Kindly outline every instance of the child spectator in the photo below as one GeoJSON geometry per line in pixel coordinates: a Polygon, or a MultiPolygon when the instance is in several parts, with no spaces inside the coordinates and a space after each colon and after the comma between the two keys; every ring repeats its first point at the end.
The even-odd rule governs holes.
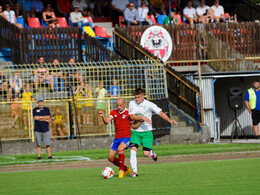
{"type": "Polygon", "coordinates": [[[56,106],[55,108],[55,112],[53,116],[53,125],[55,128],[55,129],[58,134],[58,136],[65,136],[67,134],[67,130],[64,126],[65,121],[64,118],[64,117],[62,113],[61,108],[60,106],[56,106]]]}
{"type": "Polygon", "coordinates": [[[108,95],[111,97],[119,97],[121,94],[121,88],[117,85],[118,83],[119,82],[115,79],[113,79],[112,84],[114,85],[110,85],[108,92],[108,95]]]}
{"type": "Polygon", "coordinates": [[[21,100],[22,102],[26,102],[27,103],[22,103],[22,114],[23,120],[24,130],[28,130],[28,124],[29,116],[31,112],[30,107],[31,109],[30,103],[28,102],[32,101],[32,97],[33,95],[31,91],[30,92],[31,86],[31,85],[27,83],[25,86],[25,90],[22,94],[22,98],[21,100]]]}
{"type": "Polygon", "coordinates": [[[16,71],[15,70],[14,75],[11,76],[9,80],[9,85],[8,96],[7,98],[9,102],[10,100],[12,95],[18,96],[20,94],[22,87],[22,79],[21,79],[18,71],[16,71]]]}
{"type": "MultiPolygon", "coordinates": [[[[86,100],[84,105],[83,114],[83,125],[91,123],[90,122],[90,118],[93,118],[90,116],[92,116],[93,100],[86,100]]],[[[93,97],[93,95],[92,90],[90,86],[90,83],[88,82],[85,83],[85,88],[84,90],[85,94],[85,98],[88,99],[94,98],[93,97]]]]}
{"type": "Polygon", "coordinates": [[[230,12],[228,20],[229,23],[237,23],[237,16],[234,12],[230,12]]]}
{"type": "Polygon", "coordinates": [[[82,105],[82,101],[78,101],[78,99],[83,99],[84,95],[85,97],[84,82],[81,82],[77,87],[75,92],[74,95],[75,105],[76,103],[77,114],[78,124],[81,124],[81,119],[82,105]]]}
{"type": "Polygon", "coordinates": [[[14,129],[15,129],[15,124],[19,117],[20,113],[20,104],[18,103],[19,99],[19,97],[17,94],[14,99],[14,101],[11,106],[11,115],[13,119],[11,127],[14,129]]]}
{"type": "MultiPolygon", "coordinates": [[[[96,88],[95,93],[96,91],[97,98],[101,99],[99,100],[97,100],[96,108],[98,111],[99,114],[99,111],[103,111],[106,110],[106,100],[101,100],[107,96],[107,90],[103,87],[104,85],[103,81],[100,81],[99,84],[98,88],[96,88]]],[[[100,116],[98,119],[98,126],[101,126],[103,123],[102,119],[100,116]]]]}
{"type": "Polygon", "coordinates": [[[2,72],[2,68],[0,66],[0,95],[5,98],[6,98],[7,92],[7,83],[6,78],[3,74],[2,72]]]}
{"type": "Polygon", "coordinates": [[[53,77],[54,85],[54,91],[64,91],[64,83],[65,85],[64,79],[63,72],[62,74],[61,67],[59,65],[59,61],[56,57],[54,60],[53,58],[53,66],[51,70],[50,69],[50,73],[53,77]]]}

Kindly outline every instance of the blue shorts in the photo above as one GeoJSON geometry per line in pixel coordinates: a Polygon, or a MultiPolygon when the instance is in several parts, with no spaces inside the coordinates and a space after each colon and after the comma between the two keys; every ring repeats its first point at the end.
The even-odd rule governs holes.
{"type": "Polygon", "coordinates": [[[125,137],[123,138],[115,138],[113,142],[110,147],[112,150],[117,151],[118,150],[118,146],[122,143],[126,144],[127,146],[127,150],[129,148],[130,142],[130,137],[125,137]]]}

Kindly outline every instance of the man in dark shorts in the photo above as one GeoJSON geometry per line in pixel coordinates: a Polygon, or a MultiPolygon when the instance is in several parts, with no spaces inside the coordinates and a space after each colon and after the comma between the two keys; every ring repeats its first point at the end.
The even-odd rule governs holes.
{"type": "Polygon", "coordinates": [[[259,136],[258,124],[260,121],[260,92],[259,88],[260,86],[260,82],[258,81],[254,81],[252,87],[253,88],[248,89],[248,90],[245,96],[245,104],[247,109],[251,115],[252,117],[253,125],[253,129],[256,139],[260,139],[259,138],[258,134],[259,136]]]}
{"type": "Polygon", "coordinates": [[[37,101],[38,105],[38,107],[34,108],[33,111],[33,117],[35,121],[34,130],[36,146],[37,146],[37,151],[38,159],[41,159],[41,145],[42,139],[46,147],[46,150],[48,155],[48,159],[52,159],[51,152],[51,135],[49,127],[49,124],[51,117],[50,111],[48,107],[44,107],[44,99],[41,97],[39,97],[37,101]]]}

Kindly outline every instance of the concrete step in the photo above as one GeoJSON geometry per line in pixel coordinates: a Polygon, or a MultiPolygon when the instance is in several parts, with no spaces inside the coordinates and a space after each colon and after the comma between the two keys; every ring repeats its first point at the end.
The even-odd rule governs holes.
{"type": "Polygon", "coordinates": [[[194,130],[193,126],[181,127],[172,126],[170,133],[171,135],[174,134],[182,134],[193,133],[194,131],[194,130]]]}
{"type": "Polygon", "coordinates": [[[177,124],[172,127],[187,127],[187,123],[184,121],[177,121],[177,124]]]}
{"type": "Polygon", "coordinates": [[[171,119],[172,119],[178,122],[180,121],[180,117],[177,115],[172,115],[171,113],[171,119]]]}

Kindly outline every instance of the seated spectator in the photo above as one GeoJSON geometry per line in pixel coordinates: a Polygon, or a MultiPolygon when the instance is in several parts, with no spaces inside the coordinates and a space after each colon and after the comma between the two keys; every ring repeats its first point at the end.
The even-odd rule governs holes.
{"type": "Polygon", "coordinates": [[[74,11],[70,13],[70,20],[73,25],[73,26],[77,26],[81,28],[81,27],[86,26],[90,26],[92,29],[94,26],[95,25],[91,22],[87,21],[87,18],[84,18],[81,12],[79,12],[79,7],[74,7],[74,11]]]}
{"type": "Polygon", "coordinates": [[[213,18],[213,11],[209,6],[205,5],[205,0],[201,0],[200,5],[200,6],[196,8],[196,12],[198,16],[198,22],[206,24],[210,22],[213,18]]]}
{"type": "Polygon", "coordinates": [[[75,62],[74,58],[70,58],[68,62],[70,69],[67,70],[66,75],[68,86],[68,87],[73,86],[78,86],[78,83],[81,83],[83,80],[81,75],[76,68],[75,62]]]}
{"type": "Polygon", "coordinates": [[[62,16],[67,18],[68,20],[69,16],[69,15],[72,9],[72,5],[70,0],[57,0],[57,8],[61,15],[62,16]]]}
{"type": "Polygon", "coordinates": [[[49,72],[47,68],[44,64],[44,57],[40,56],[38,59],[38,67],[34,72],[34,82],[36,92],[38,89],[38,85],[41,84],[45,84],[50,85],[51,91],[54,91],[54,85],[53,76],[48,74],[50,73],[49,72]]]}
{"type": "Polygon", "coordinates": [[[108,95],[111,97],[119,97],[121,94],[121,89],[118,85],[118,81],[115,79],[113,79],[112,84],[112,86],[111,84],[108,91],[108,95]]]}
{"type": "Polygon", "coordinates": [[[6,10],[4,12],[5,15],[7,20],[11,23],[15,25],[19,28],[22,28],[22,25],[17,23],[16,24],[16,19],[15,12],[12,10],[11,9],[10,4],[6,4],[6,10]]]}
{"type": "Polygon", "coordinates": [[[114,26],[119,24],[119,16],[122,16],[123,14],[123,12],[126,8],[129,2],[129,0],[112,0],[110,9],[111,11],[111,18],[113,25],[114,26]]]}
{"type": "Polygon", "coordinates": [[[31,109],[30,103],[27,103],[31,101],[32,101],[32,97],[33,95],[31,91],[30,92],[31,86],[28,82],[25,86],[25,90],[22,94],[22,96],[21,101],[25,103],[22,103],[22,112],[23,122],[23,126],[24,130],[28,130],[28,125],[29,115],[31,112],[30,107],[31,109]]]}
{"type": "Polygon", "coordinates": [[[22,80],[18,71],[16,71],[15,70],[14,75],[12,75],[9,79],[9,86],[7,100],[10,101],[12,95],[13,96],[19,96],[21,92],[23,86],[22,81],[22,80]]]}
{"type": "Polygon", "coordinates": [[[171,24],[169,23],[174,24],[178,24],[178,21],[176,17],[175,18],[176,10],[177,9],[173,9],[171,12],[171,22],[169,16],[166,17],[164,23],[165,24],[171,24]]]}
{"type": "Polygon", "coordinates": [[[0,16],[4,17],[7,21],[7,18],[5,14],[4,13],[2,5],[0,5],[0,16]]]}
{"type": "Polygon", "coordinates": [[[31,13],[35,13],[36,17],[38,17],[41,21],[42,17],[42,14],[44,7],[42,0],[32,0],[31,3],[31,13]]]}
{"type": "Polygon", "coordinates": [[[185,23],[191,24],[195,24],[193,23],[197,22],[197,17],[195,8],[192,7],[192,1],[190,0],[187,2],[187,6],[184,8],[183,13],[185,17],[185,23]]]}
{"type": "Polygon", "coordinates": [[[64,91],[64,86],[65,82],[64,81],[64,77],[60,66],[59,65],[59,61],[56,57],[54,60],[53,58],[53,66],[51,70],[50,69],[50,73],[53,77],[54,85],[54,91],[64,91]]]}
{"type": "Polygon", "coordinates": [[[5,98],[6,98],[7,94],[7,84],[6,77],[4,76],[2,72],[2,68],[0,66],[0,95],[5,98]]]}
{"type": "Polygon", "coordinates": [[[20,7],[19,3],[16,3],[14,7],[15,14],[16,18],[22,17],[23,16],[23,12],[21,8],[20,7]]]}
{"type": "Polygon", "coordinates": [[[48,4],[46,8],[44,10],[42,14],[42,17],[44,22],[46,26],[54,28],[56,27],[60,27],[58,20],[57,20],[54,12],[50,4],[48,4]]]}
{"type": "Polygon", "coordinates": [[[230,12],[229,15],[228,22],[231,23],[237,23],[237,16],[234,12],[230,12]]]}
{"type": "Polygon", "coordinates": [[[138,17],[141,25],[151,25],[153,24],[152,20],[148,18],[149,9],[148,8],[145,0],[142,0],[141,5],[142,6],[138,7],[138,17]]]}
{"type": "Polygon", "coordinates": [[[123,15],[124,16],[122,20],[122,23],[127,25],[128,26],[134,25],[138,25],[140,24],[138,15],[138,11],[135,8],[134,3],[129,3],[129,7],[128,7],[124,10],[123,15]]]}
{"type": "Polygon", "coordinates": [[[74,0],[72,1],[72,5],[75,9],[75,7],[78,7],[80,12],[82,12],[86,7],[87,9],[87,5],[85,0],[74,0]]]}
{"type": "Polygon", "coordinates": [[[211,7],[213,11],[213,17],[214,21],[218,23],[220,22],[224,22],[225,20],[224,12],[224,8],[220,5],[219,4],[219,0],[215,0],[214,3],[215,4],[211,7]]]}

